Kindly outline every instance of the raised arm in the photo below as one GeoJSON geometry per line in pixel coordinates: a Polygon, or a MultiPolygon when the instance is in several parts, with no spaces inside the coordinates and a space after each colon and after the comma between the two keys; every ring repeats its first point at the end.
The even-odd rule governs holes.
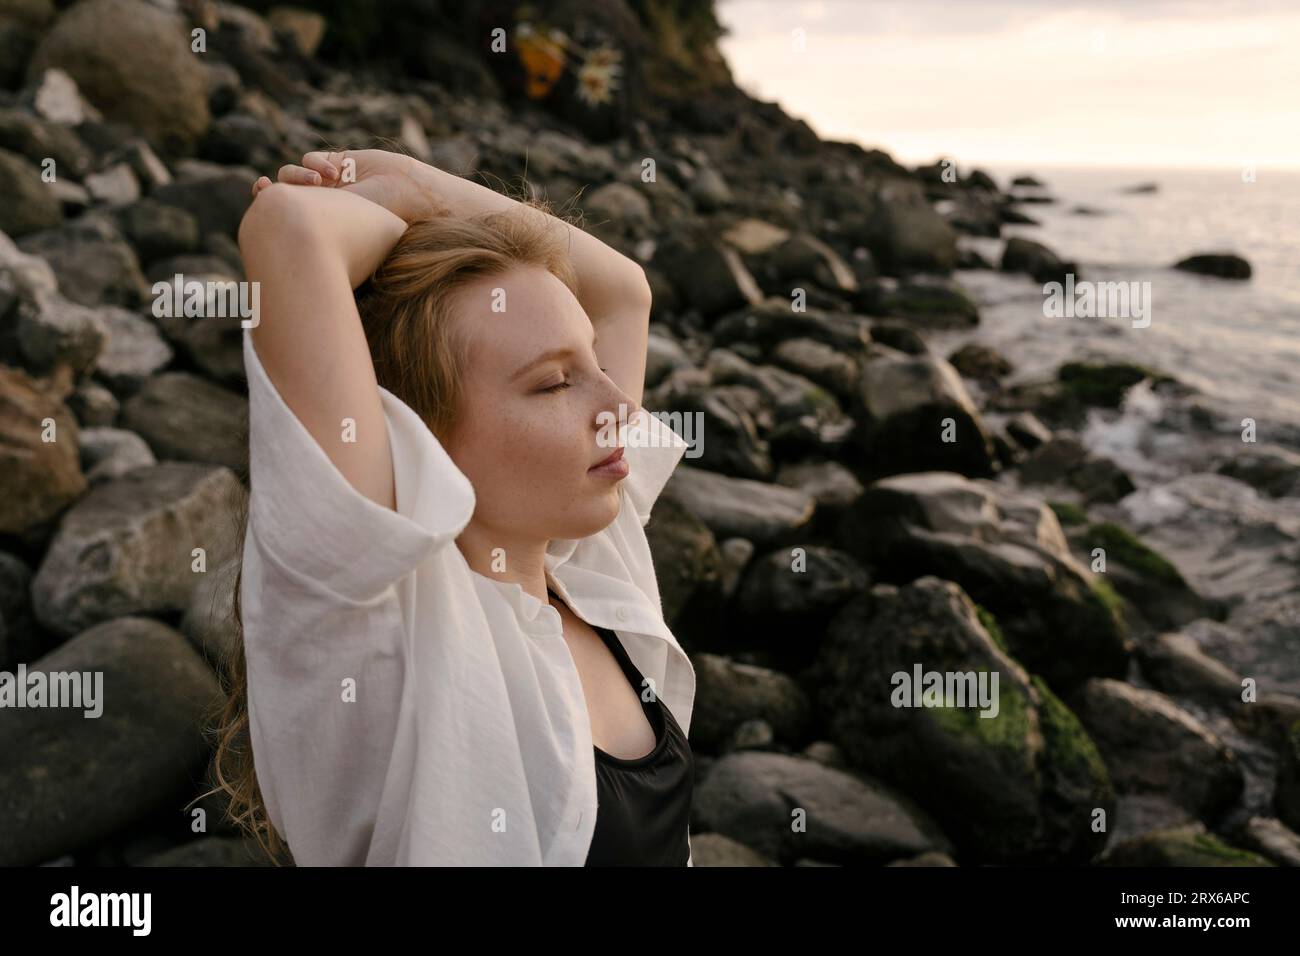
{"type": "MultiPolygon", "coordinates": [[[[642,398],[645,374],[651,292],[642,267],[583,230],[555,218],[568,231],[571,257],[579,280],[579,302],[597,330],[597,356],[610,377],[639,404],[642,398]]],[[[320,175],[322,184],[356,191],[383,205],[408,222],[423,215],[434,203],[456,217],[468,217],[493,212],[524,209],[537,215],[548,215],[482,186],[400,154],[377,150],[361,150],[342,153],[311,152],[304,157],[303,176],[312,170],[320,175]],[[351,173],[345,174],[342,163],[351,161],[351,173]]]]}
{"type": "Polygon", "coordinates": [[[359,492],[384,507],[396,509],[392,456],[375,373],[352,292],[376,269],[406,229],[405,220],[356,193],[280,183],[260,188],[241,223],[238,241],[249,281],[260,283],[260,310],[257,324],[249,331],[258,357],[280,395],[342,475],[359,492]],[[344,440],[346,418],[355,421],[355,442],[344,440]]]}

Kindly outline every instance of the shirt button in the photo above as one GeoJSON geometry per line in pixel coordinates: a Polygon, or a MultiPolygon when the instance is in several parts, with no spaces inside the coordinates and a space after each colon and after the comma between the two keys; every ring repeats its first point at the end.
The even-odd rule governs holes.
{"type": "Polygon", "coordinates": [[[629,615],[628,610],[626,606],[619,606],[616,613],[619,620],[626,621],[629,615]]]}

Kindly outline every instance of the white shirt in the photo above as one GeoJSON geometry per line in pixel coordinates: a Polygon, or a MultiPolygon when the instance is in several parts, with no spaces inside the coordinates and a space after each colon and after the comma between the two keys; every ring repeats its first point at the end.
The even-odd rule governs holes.
{"type": "MultiPolygon", "coordinates": [[[[257,776],[270,819],[300,865],[583,865],[594,831],[597,807],[595,756],[585,695],[556,610],[515,585],[474,572],[454,543],[476,508],[474,489],[418,415],[395,395],[380,387],[395,471],[396,511],[384,507],[354,490],[294,414],[268,377],[245,329],[243,349],[250,396],[250,499],[241,591],[251,737],[257,776]]],[[[626,424],[625,453],[631,471],[619,484],[622,507],[613,523],[587,539],[551,541],[545,558],[548,582],[582,620],[615,630],[632,660],[688,734],[696,689],[694,667],[663,620],[658,586],[643,525],[689,443],[644,409],[626,424]]]]}

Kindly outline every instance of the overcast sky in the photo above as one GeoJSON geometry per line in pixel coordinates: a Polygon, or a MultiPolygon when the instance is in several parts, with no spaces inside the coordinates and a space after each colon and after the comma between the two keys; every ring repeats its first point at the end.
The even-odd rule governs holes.
{"type": "Polygon", "coordinates": [[[1089,3],[978,0],[721,0],[718,15],[732,33],[721,44],[739,85],[760,98],[777,101],[824,136],[880,146],[908,165],[950,156],[964,168],[970,164],[1240,167],[1244,165],[1300,167],[1300,0],[1099,0],[1089,3]],[[803,29],[803,51],[797,49],[796,29],[803,29]]]}

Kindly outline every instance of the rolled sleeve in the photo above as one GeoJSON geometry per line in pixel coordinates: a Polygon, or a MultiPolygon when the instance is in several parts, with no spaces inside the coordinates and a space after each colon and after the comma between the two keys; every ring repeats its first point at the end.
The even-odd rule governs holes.
{"type": "Polygon", "coordinates": [[[672,428],[667,421],[644,409],[639,409],[637,414],[629,420],[626,431],[624,456],[629,464],[629,472],[621,484],[637,514],[640,523],[643,527],[649,520],[653,506],[686,451],[691,445],[672,428]]]}
{"type": "Polygon", "coordinates": [[[244,333],[244,357],[250,397],[249,442],[250,467],[249,532],[272,560],[299,576],[351,602],[365,603],[412,571],[431,552],[454,541],[473,515],[475,498],[472,486],[414,410],[384,388],[379,389],[393,460],[397,510],[384,507],[353,488],[286,403],[262,367],[247,329],[244,333]]]}

